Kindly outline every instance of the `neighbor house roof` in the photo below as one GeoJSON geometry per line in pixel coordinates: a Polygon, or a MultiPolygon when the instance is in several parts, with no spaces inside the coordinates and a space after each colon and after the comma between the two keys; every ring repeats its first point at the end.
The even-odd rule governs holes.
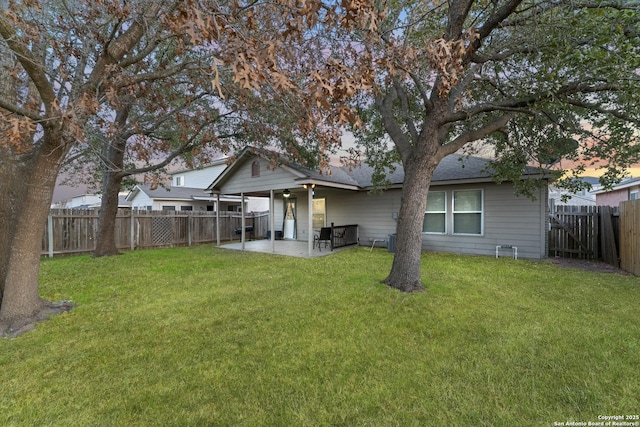
{"type": "Polygon", "coordinates": [[[187,201],[198,200],[214,200],[209,192],[203,189],[184,187],[158,187],[154,189],[151,189],[151,184],[139,184],[129,194],[126,199],[130,201],[133,200],[138,193],[143,192],[150,198],[154,199],[169,200],[183,200],[187,201]]]}
{"type": "Polygon", "coordinates": [[[630,178],[618,183],[620,184],[613,185],[611,189],[600,189],[592,192],[595,194],[601,194],[613,191],[615,191],[623,189],[640,185],[640,178],[630,178]]]}

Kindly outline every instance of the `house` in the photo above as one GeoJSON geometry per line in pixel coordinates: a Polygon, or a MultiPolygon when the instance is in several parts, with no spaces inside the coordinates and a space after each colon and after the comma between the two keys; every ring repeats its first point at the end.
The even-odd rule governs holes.
{"type": "MultiPolygon", "coordinates": [[[[132,209],[137,210],[159,210],[182,211],[216,211],[219,203],[219,210],[226,211],[240,212],[242,204],[240,196],[221,196],[219,200],[204,189],[187,187],[158,187],[153,190],[151,184],[139,184],[128,194],[127,199],[131,204],[132,209]]],[[[245,205],[246,212],[259,211],[255,208],[264,208],[264,202],[259,206],[252,206],[250,200],[245,200],[244,207],[245,205]]]]}
{"type": "Polygon", "coordinates": [[[612,187],[610,190],[602,189],[595,191],[596,203],[597,206],[608,206],[617,207],[622,201],[634,200],[638,199],[640,188],[640,178],[629,178],[612,187]]]}
{"type": "MultiPolygon", "coordinates": [[[[362,246],[387,246],[396,231],[396,223],[400,206],[403,172],[400,167],[388,174],[389,187],[381,192],[373,192],[372,169],[366,166],[350,169],[333,166],[322,173],[305,168],[281,157],[276,168],[262,151],[248,147],[238,155],[236,161],[225,169],[209,187],[212,194],[270,197],[270,228],[283,234],[284,239],[306,240],[311,254],[313,238],[322,226],[357,224],[358,241],[362,246]]],[[[484,255],[495,255],[498,247],[517,247],[519,257],[539,259],[547,256],[548,207],[547,186],[540,187],[535,200],[515,195],[514,187],[508,183],[496,184],[485,169],[488,161],[480,158],[452,155],[445,158],[435,171],[430,189],[422,234],[422,250],[484,255]]],[[[540,178],[537,170],[531,169],[523,179],[540,178]]]]}
{"type": "MultiPolygon", "coordinates": [[[[52,205],[51,207],[57,209],[100,209],[102,202],[102,194],[94,194],[88,193],[74,196],[71,198],[66,200],[62,200],[52,205]]],[[[126,195],[123,193],[119,195],[119,208],[126,209],[131,207],[130,203],[126,199],[126,195]]]]}
{"type": "MultiPolygon", "coordinates": [[[[179,170],[171,173],[171,186],[154,188],[149,184],[138,185],[128,194],[127,199],[131,204],[133,209],[142,210],[169,210],[192,211],[215,211],[218,204],[221,211],[229,211],[240,212],[242,204],[240,196],[223,196],[218,199],[205,190],[210,183],[227,167],[226,159],[220,159],[202,168],[187,170],[179,170]]],[[[263,212],[268,210],[267,200],[262,198],[246,198],[244,205],[246,212],[263,212]]]]}
{"type": "Polygon", "coordinates": [[[550,206],[558,206],[562,205],[575,206],[596,206],[596,198],[594,191],[600,187],[600,183],[598,177],[581,177],[581,181],[591,186],[591,191],[585,189],[575,192],[569,192],[568,190],[559,188],[553,185],[549,185],[549,192],[550,206]]]}

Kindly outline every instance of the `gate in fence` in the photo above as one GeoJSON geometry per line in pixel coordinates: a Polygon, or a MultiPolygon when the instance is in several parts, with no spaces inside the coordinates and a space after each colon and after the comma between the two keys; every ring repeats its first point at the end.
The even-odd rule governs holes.
{"type": "Polygon", "coordinates": [[[550,213],[549,250],[549,256],[556,257],[599,260],[617,266],[619,265],[619,241],[618,237],[619,219],[618,209],[606,206],[555,206],[550,213]]]}

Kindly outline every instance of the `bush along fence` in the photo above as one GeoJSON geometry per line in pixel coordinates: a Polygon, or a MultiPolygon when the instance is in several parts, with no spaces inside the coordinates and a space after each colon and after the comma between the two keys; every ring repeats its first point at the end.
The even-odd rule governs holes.
{"type": "MultiPolygon", "coordinates": [[[[150,211],[120,210],[117,215],[115,225],[115,233],[116,247],[121,250],[129,250],[159,247],[184,246],[218,242],[216,212],[178,211],[150,211]]],[[[42,254],[51,257],[57,255],[94,252],[98,225],[98,210],[57,209],[50,212],[42,243],[42,254]]],[[[242,227],[242,213],[221,211],[218,218],[220,241],[239,240],[236,230],[242,227]]],[[[268,223],[268,212],[245,214],[245,226],[252,228],[251,238],[266,238],[268,223]]]]}

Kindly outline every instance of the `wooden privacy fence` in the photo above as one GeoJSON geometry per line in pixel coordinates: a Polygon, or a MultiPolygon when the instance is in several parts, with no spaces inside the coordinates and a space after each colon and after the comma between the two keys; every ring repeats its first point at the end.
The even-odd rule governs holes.
{"type": "Polygon", "coordinates": [[[640,276],[640,200],[633,200],[620,203],[620,254],[621,262],[620,267],[626,271],[636,275],[640,276]]]}
{"type": "Polygon", "coordinates": [[[555,206],[550,213],[549,256],[568,258],[600,260],[615,266],[619,266],[619,248],[618,241],[619,217],[617,209],[606,206],[555,206]]]}
{"type": "MultiPolygon", "coordinates": [[[[132,249],[174,246],[182,246],[216,242],[216,212],[168,211],[144,211],[120,210],[117,215],[115,225],[115,240],[117,249],[132,249]]],[[[85,253],[94,251],[98,225],[98,212],[94,210],[61,209],[50,211],[42,243],[42,254],[51,257],[57,254],[85,253]]],[[[219,216],[220,240],[227,241],[238,239],[235,230],[242,225],[242,213],[220,211],[219,216]]],[[[268,219],[268,212],[245,214],[245,225],[253,227],[255,237],[263,238],[267,235],[268,219]]]]}

